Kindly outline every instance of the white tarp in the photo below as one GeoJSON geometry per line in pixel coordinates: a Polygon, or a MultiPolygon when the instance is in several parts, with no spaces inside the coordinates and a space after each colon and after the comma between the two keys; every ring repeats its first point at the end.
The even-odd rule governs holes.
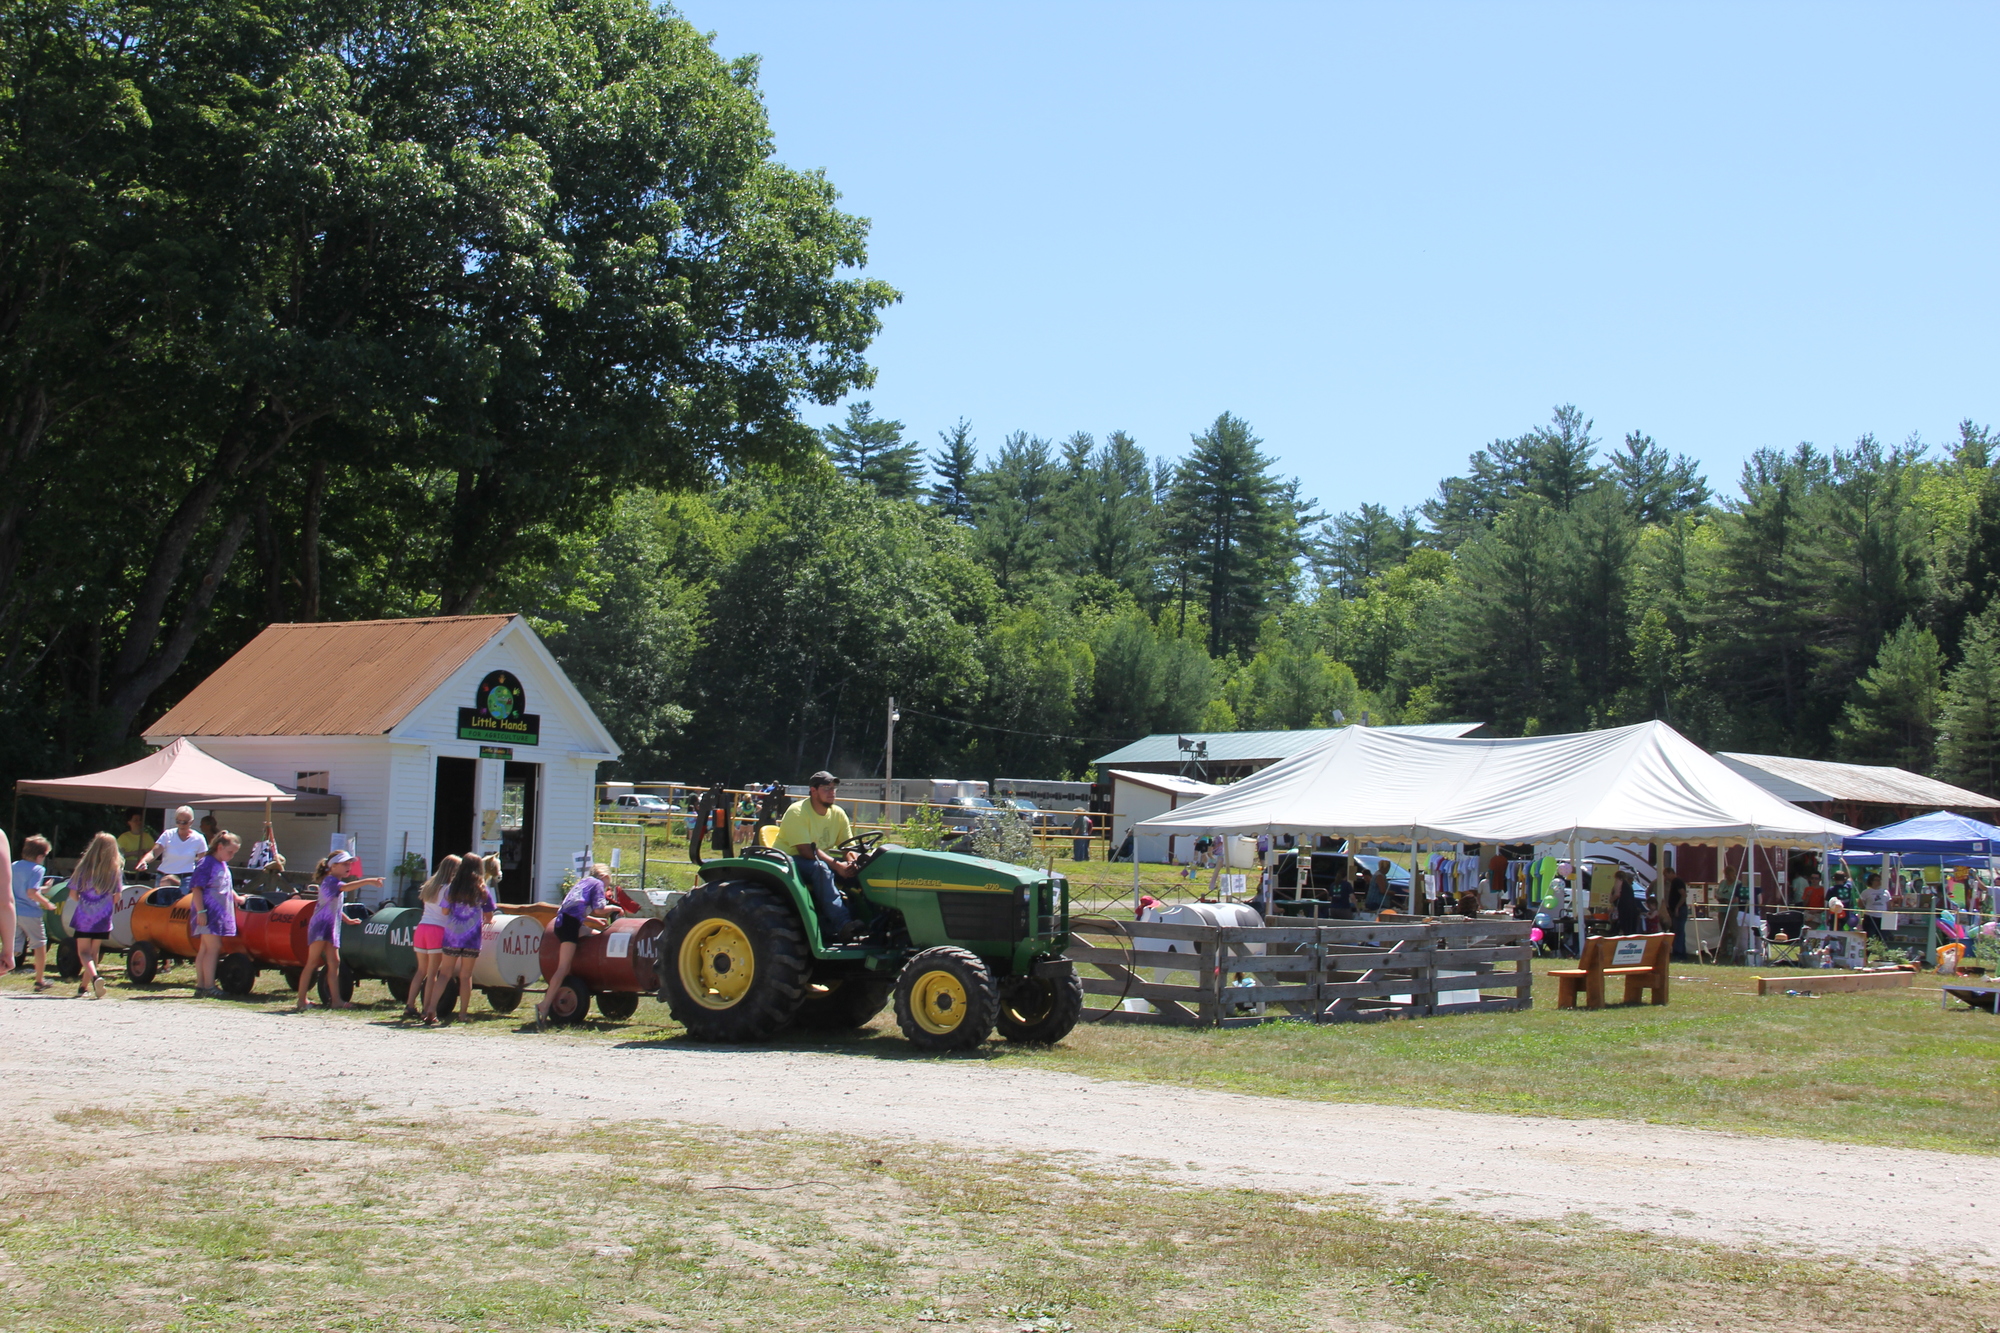
{"type": "Polygon", "coordinates": [[[1264,831],[1300,834],[1336,834],[1371,842],[1475,842],[1640,841],[1835,846],[1854,830],[1783,801],[1724,765],[1661,722],[1593,732],[1517,739],[1454,739],[1413,736],[1360,726],[1345,727],[1323,743],[1209,796],[1135,825],[1140,834],[1264,831]]]}

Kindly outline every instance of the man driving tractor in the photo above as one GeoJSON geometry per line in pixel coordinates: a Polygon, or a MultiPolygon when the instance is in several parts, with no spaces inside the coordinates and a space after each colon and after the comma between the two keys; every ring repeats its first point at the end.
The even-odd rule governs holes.
{"type": "Polygon", "coordinates": [[[838,780],[828,771],[817,771],[808,779],[808,800],[793,803],[779,821],[775,844],[793,857],[799,875],[810,891],[819,910],[826,938],[843,941],[851,935],[855,924],[833,878],[854,879],[859,869],[856,853],[850,850],[838,860],[829,852],[854,837],[848,813],[834,803],[838,780]]]}

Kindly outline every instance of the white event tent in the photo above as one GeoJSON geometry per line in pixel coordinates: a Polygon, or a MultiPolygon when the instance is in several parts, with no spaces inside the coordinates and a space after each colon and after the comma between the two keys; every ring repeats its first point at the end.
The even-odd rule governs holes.
{"type": "Polygon", "coordinates": [[[1792,805],[1736,773],[1661,722],[1593,732],[1512,739],[1457,739],[1416,736],[1359,726],[1345,727],[1323,743],[1209,796],[1135,825],[1141,834],[1254,832],[1343,835],[1358,841],[1456,843],[1630,841],[1835,848],[1855,830],[1792,805]]]}

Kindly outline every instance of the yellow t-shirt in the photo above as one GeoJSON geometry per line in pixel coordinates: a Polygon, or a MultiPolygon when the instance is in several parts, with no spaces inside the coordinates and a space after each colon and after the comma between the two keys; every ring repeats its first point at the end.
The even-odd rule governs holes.
{"type": "Polygon", "coordinates": [[[813,844],[831,856],[837,846],[853,836],[851,822],[846,812],[836,804],[829,807],[825,815],[815,814],[809,798],[796,801],[779,821],[777,847],[794,855],[802,855],[805,844],[813,844]]]}

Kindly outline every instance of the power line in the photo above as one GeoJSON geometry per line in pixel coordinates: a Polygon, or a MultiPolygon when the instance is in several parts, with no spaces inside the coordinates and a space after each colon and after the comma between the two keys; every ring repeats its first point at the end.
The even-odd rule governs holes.
{"type": "Polygon", "coordinates": [[[1120,743],[1128,738],[1115,738],[1099,736],[1081,736],[1052,733],[1043,733],[979,723],[956,719],[914,708],[906,704],[898,704],[899,712],[911,713],[957,725],[1035,738],[1067,741],[1113,743],[1120,743]]]}

